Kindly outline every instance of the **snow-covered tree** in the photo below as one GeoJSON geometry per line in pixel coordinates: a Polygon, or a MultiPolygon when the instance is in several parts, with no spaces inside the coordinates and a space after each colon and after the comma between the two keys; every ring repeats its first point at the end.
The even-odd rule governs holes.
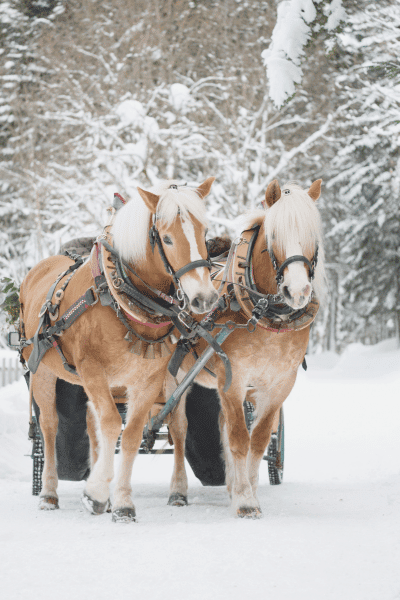
{"type": "Polygon", "coordinates": [[[342,244],[341,254],[349,268],[343,284],[347,293],[343,309],[343,330],[348,340],[351,334],[374,342],[391,329],[399,334],[400,314],[400,78],[399,60],[400,50],[400,16],[398,3],[369,3],[368,10],[354,13],[351,25],[346,26],[339,37],[341,49],[347,61],[351,61],[349,68],[336,77],[336,86],[342,100],[348,107],[336,124],[335,137],[337,152],[332,164],[333,177],[329,183],[342,203],[342,215],[331,232],[332,237],[338,236],[342,244]]]}

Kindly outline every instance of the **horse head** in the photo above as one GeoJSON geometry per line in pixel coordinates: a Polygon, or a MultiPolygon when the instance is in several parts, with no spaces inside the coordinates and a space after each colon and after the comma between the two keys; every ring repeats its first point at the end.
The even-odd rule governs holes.
{"type": "Polygon", "coordinates": [[[136,201],[134,208],[128,208],[132,201],[120,210],[113,226],[114,242],[117,249],[124,258],[133,262],[147,265],[146,280],[154,286],[156,275],[161,282],[172,279],[176,285],[180,299],[186,299],[191,312],[201,314],[209,311],[218,298],[210,277],[210,267],[205,239],[206,225],[204,198],[209,194],[214,178],[210,177],[196,189],[190,188],[173,181],[164,181],[149,191],[138,188],[142,206],[136,201]],[[126,227],[130,228],[130,235],[126,235],[126,227]],[[134,230],[134,239],[132,239],[132,226],[134,230]]]}
{"type": "MultiPolygon", "coordinates": [[[[276,284],[286,303],[294,309],[300,309],[309,304],[315,284],[314,280],[318,261],[323,263],[323,253],[320,216],[316,204],[321,192],[321,179],[314,182],[308,190],[304,190],[298,185],[294,183],[287,184],[281,189],[277,180],[272,181],[268,186],[265,196],[266,217],[264,222],[268,249],[275,273],[276,284]]],[[[323,264],[319,272],[323,272],[323,264]]]]}

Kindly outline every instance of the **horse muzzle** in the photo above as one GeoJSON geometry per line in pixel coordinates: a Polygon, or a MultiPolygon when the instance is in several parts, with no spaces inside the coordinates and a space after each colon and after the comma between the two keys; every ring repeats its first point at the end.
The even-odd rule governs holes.
{"type": "Polygon", "coordinates": [[[197,314],[201,314],[208,313],[212,309],[214,305],[217,301],[219,297],[217,292],[214,289],[211,293],[206,295],[201,293],[198,294],[191,300],[190,305],[192,312],[197,314]]]}

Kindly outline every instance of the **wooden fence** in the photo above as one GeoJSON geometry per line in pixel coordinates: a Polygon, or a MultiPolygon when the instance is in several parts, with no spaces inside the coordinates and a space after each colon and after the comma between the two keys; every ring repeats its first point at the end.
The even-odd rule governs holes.
{"type": "Polygon", "coordinates": [[[19,356],[10,356],[8,357],[0,357],[0,387],[3,387],[16,381],[24,374],[24,370],[19,360],[19,356]]]}

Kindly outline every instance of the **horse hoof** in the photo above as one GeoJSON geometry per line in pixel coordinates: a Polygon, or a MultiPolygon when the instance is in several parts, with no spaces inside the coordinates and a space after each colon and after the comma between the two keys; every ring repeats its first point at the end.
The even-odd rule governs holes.
{"type": "Polygon", "coordinates": [[[258,519],[262,518],[262,512],[260,508],[256,508],[244,507],[243,508],[239,508],[237,511],[237,516],[241,518],[256,519],[258,519]]]}
{"type": "Polygon", "coordinates": [[[59,509],[59,507],[58,498],[51,496],[42,496],[40,499],[39,505],[39,509],[42,510],[54,510],[59,509]]]}
{"type": "Polygon", "coordinates": [[[84,492],[81,499],[83,505],[88,512],[94,515],[99,515],[107,512],[110,507],[110,503],[109,499],[103,503],[95,500],[91,498],[84,492]]]}
{"type": "Polygon", "coordinates": [[[168,505],[177,506],[186,506],[188,505],[188,501],[186,496],[182,494],[178,493],[173,493],[175,494],[171,494],[168,500],[168,505]]]}
{"type": "Polygon", "coordinates": [[[136,522],[136,514],[134,508],[126,507],[128,508],[124,508],[116,509],[112,512],[112,521],[118,523],[125,523],[136,522]]]}

